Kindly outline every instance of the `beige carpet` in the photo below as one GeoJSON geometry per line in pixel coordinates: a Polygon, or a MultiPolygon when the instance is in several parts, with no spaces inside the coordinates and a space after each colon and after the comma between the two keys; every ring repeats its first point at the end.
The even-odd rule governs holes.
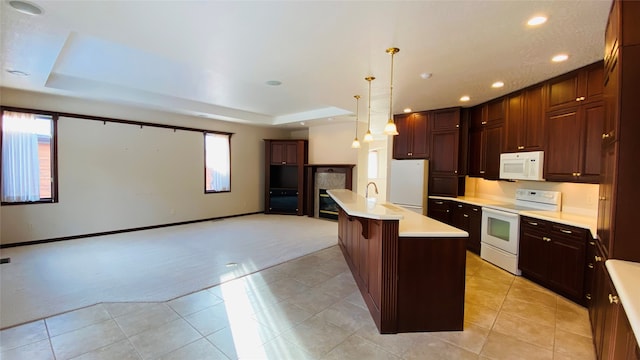
{"type": "Polygon", "coordinates": [[[165,301],[323,249],[337,244],[337,223],[305,217],[257,214],[248,216],[179,226],[30,246],[1,249],[1,257],[11,257],[11,264],[0,265],[0,329],[102,302],[165,301]]]}

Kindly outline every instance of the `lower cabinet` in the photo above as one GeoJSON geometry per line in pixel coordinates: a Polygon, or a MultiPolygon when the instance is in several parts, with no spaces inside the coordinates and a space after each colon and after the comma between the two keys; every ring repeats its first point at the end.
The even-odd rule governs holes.
{"type": "Polygon", "coordinates": [[[581,304],[585,304],[584,293],[584,283],[586,246],[588,230],[527,217],[521,217],[520,234],[519,265],[523,275],[581,304]]]}
{"type": "Polygon", "coordinates": [[[452,209],[452,220],[451,225],[468,232],[469,234],[466,245],[467,250],[471,251],[479,255],[480,254],[481,238],[481,232],[482,212],[481,207],[464,203],[460,203],[454,202],[451,207],[452,209]]]}
{"type": "Polygon", "coordinates": [[[588,307],[597,358],[603,360],[636,360],[640,359],[640,350],[633,331],[623,307],[619,300],[618,295],[605,266],[605,259],[600,244],[596,242],[593,261],[593,281],[591,285],[592,292],[588,307]]]}
{"type": "Polygon", "coordinates": [[[447,224],[451,224],[452,218],[451,208],[452,202],[451,200],[435,199],[428,199],[428,205],[427,212],[428,216],[439,221],[447,224]]]}

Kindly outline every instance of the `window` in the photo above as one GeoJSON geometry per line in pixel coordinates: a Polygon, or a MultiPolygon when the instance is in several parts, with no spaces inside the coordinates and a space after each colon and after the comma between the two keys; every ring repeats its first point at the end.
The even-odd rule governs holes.
{"type": "Polygon", "coordinates": [[[205,193],[218,192],[230,192],[230,134],[209,133],[205,133],[205,193]]]}
{"type": "Polygon", "coordinates": [[[374,179],[378,178],[378,151],[376,150],[371,150],[368,154],[368,178],[370,179],[374,179]]]}
{"type": "Polygon", "coordinates": [[[55,134],[57,116],[48,114],[13,111],[3,110],[2,115],[2,134],[1,199],[3,204],[57,202],[56,191],[56,157],[55,134]]]}

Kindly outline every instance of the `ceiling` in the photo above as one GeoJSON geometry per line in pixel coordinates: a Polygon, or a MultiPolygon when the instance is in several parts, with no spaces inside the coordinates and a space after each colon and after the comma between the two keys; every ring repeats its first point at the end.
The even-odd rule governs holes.
{"type": "Polygon", "coordinates": [[[388,116],[391,56],[384,52],[389,47],[401,48],[394,58],[393,113],[401,113],[407,106],[415,111],[478,104],[602,59],[604,44],[604,31],[611,1],[251,1],[29,1],[42,9],[42,15],[29,15],[16,11],[7,0],[1,0],[1,86],[110,102],[216,119],[270,126],[296,127],[353,120],[356,106],[354,95],[360,94],[360,121],[367,121],[368,91],[365,77],[372,74],[371,115],[372,131],[380,133],[388,116]],[[548,22],[536,28],[525,24],[532,15],[548,15],[548,22]],[[551,56],[565,52],[570,58],[562,63],[551,63],[551,56]],[[497,79],[506,83],[502,89],[490,88],[497,79]],[[281,81],[280,87],[265,84],[273,80],[281,81]],[[472,99],[465,103],[458,101],[464,94],[472,99]],[[432,73],[431,79],[421,79],[421,73],[432,73]],[[24,72],[29,76],[11,74],[7,70],[24,72]]]}

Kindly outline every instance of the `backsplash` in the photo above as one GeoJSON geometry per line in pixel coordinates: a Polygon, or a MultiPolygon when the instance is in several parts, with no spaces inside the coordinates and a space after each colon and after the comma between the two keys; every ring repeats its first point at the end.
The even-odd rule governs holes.
{"type": "Polygon", "coordinates": [[[538,190],[557,191],[562,192],[562,211],[587,216],[597,216],[598,204],[599,185],[595,184],[564,183],[552,182],[524,181],[494,181],[467,177],[465,187],[465,196],[484,198],[501,201],[514,202],[516,189],[522,188],[538,190]]]}

